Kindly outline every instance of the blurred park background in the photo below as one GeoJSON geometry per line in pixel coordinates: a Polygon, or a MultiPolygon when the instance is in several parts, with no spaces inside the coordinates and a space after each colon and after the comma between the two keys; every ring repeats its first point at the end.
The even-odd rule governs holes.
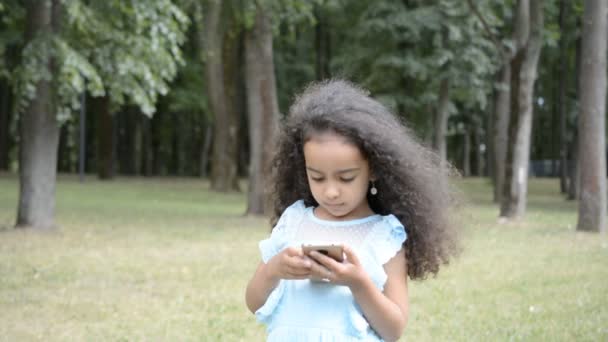
{"type": "Polygon", "coordinates": [[[432,279],[411,284],[411,319],[404,338],[433,340],[608,340],[608,240],[606,236],[606,59],[608,3],[604,0],[410,0],[394,1],[316,0],[107,0],[0,0],[0,306],[0,340],[263,340],[264,332],[244,306],[244,288],[259,259],[256,243],[270,232],[264,206],[265,169],[272,154],[272,138],[293,97],[310,82],[341,77],[361,85],[403,119],[427,145],[458,168],[463,177],[453,180],[466,199],[456,216],[464,222],[462,255],[432,279]]]}

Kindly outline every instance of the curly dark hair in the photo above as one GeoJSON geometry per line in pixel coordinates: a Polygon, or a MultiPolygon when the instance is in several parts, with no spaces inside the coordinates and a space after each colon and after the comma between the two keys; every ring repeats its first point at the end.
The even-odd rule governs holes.
{"type": "Polygon", "coordinates": [[[367,198],[371,208],[375,213],[383,215],[394,214],[405,227],[408,237],[404,244],[409,278],[414,279],[424,279],[429,273],[436,274],[441,264],[446,264],[458,250],[455,225],[449,214],[456,197],[448,182],[448,174],[453,169],[446,163],[441,161],[435,153],[418,142],[413,132],[384,106],[370,97],[366,91],[346,81],[340,80],[332,80],[310,85],[297,97],[280,129],[277,151],[272,163],[272,176],[270,198],[273,210],[271,222],[274,227],[281,213],[295,201],[302,199],[306,206],[318,206],[309,188],[306,172],[303,145],[314,135],[326,132],[334,132],[344,137],[360,149],[364,157],[368,160],[378,194],[367,198]]]}

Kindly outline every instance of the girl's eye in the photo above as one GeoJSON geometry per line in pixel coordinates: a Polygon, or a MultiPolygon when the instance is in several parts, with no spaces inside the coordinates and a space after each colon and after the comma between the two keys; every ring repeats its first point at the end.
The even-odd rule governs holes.
{"type": "Polygon", "coordinates": [[[347,183],[351,182],[356,178],[354,177],[350,178],[341,178],[341,181],[347,183]]]}
{"type": "Polygon", "coordinates": [[[323,178],[317,178],[311,177],[311,180],[315,182],[319,182],[323,181],[323,178]]]}

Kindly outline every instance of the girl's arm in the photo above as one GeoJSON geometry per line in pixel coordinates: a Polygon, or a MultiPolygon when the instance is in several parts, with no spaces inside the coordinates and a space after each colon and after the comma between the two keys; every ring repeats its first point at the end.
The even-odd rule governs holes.
{"type": "Polygon", "coordinates": [[[305,279],[309,277],[312,263],[311,260],[304,256],[300,248],[289,247],[284,250],[273,257],[266,263],[260,262],[257,269],[248,284],[246,291],[246,303],[250,311],[254,313],[264,304],[272,291],[278,284],[281,279],[305,279]]]}
{"type": "Polygon", "coordinates": [[[384,287],[384,291],[380,292],[369,277],[365,277],[357,284],[355,284],[350,287],[355,299],[361,308],[366,318],[374,330],[386,341],[395,341],[400,338],[407,324],[408,318],[408,298],[407,275],[407,264],[404,255],[404,251],[402,248],[399,253],[385,264],[384,267],[388,277],[384,287]]]}
{"type": "Polygon", "coordinates": [[[371,279],[361,266],[358,259],[351,249],[345,246],[345,252],[348,262],[344,263],[337,262],[332,259],[318,253],[311,254],[322,266],[317,264],[313,266],[312,273],[327,278],[333,283],[349,286],[356,301],[362,309],[364,315],[373,329],[386,341],[397,341],[401,336],[406,326],[408,318],[407,264],[404,255],[403,248],[383,266],[388,277],[382,292],[376,287],[371,279]]]}

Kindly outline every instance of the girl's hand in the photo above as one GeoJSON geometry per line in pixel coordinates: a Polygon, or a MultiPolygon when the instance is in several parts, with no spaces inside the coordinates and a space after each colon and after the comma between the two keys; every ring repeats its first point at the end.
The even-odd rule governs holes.
{"type": "Polygon", "coordinates": [[[311,259],[305,256],[300,248],[288,247],[273,257],[268,262],[267,267],[269,276],[274,279],[306,279],[310,277],[311,269],[313,263],[311,259]]]}
{"type": "Polygon", "coordinates": [[[344,253],[346,257],[343,262],[339,262],[331,258],[316,251],[312,251],[310,255],[315,261],[311,269],[311,278],[316,279],[325,279],[332,283],[352,287],[362,283],[367,275],[358,258],[351,248],[347,246],[344,246],[344,253]]]}

